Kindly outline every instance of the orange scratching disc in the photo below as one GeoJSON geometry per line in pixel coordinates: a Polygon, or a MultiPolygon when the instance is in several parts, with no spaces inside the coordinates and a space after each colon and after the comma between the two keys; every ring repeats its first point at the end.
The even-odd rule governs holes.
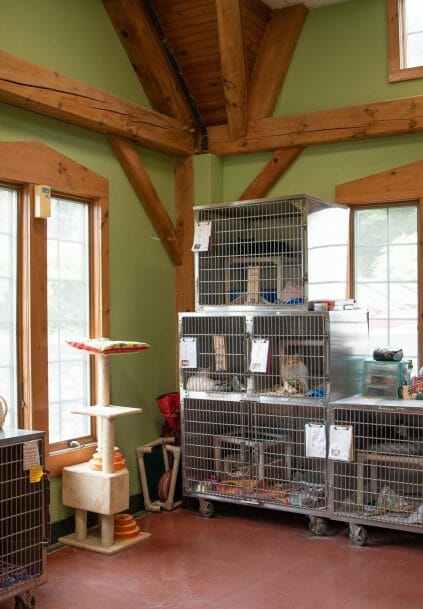
{"type": "Polygon", "coordinates": [[[131,515],[127,514],[115,514],[114,535],[114,539],[119,540],[130,539],[138,536],[140,532],[140,527],[136,523],[134,519],[131,515]]]}
{"type": "MultiPolygon", "coordinates": [[[[114,471],[118,471],[124,469],[126,466],[126,461],[122,454],[116,446],[114,452],[114,471]]],[[[91,469],[98,471],[102,471],[102,450],[99,448],[93,455],[90,461],[90,465],[91,469]]]]}

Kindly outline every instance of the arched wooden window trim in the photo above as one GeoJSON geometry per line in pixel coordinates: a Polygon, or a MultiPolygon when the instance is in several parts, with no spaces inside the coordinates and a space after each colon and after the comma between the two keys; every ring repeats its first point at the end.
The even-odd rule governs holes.
{"type": "MultiPolygon", "coordinates": [[[[423,160],[413,163],[401,166],[346,183],[338,185],[336,189],[336,201],[347,205],[353,208],[364,206],[396,204],[418,204],[418,329],[419,367],[423,364],[422,360],[423,352],[423,250],[422,242],[423,228],[423,160]]],[[[352,277],[352,263],[350,263],[350,277],[352,277]]],[[[350,246],[353,247],[353,235],[350,246]]],[[[352,261],[352,254],[349,259],[352,261]]]]}

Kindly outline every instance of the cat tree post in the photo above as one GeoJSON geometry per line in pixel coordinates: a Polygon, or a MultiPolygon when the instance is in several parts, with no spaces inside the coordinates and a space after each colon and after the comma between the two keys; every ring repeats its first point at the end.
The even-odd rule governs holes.
{"type": "MultiPolygon", "coordinates": [[[[97,404],[101,406],[106,406],[110,405],[110,364],[109,357],[105,355],[97,354],[96,353],[95,360],[96,390],[97,404]]],[[[102,449],[102,419],[99,417],[96,422],[97,426],[98,447],[102,449]]]]}
{"type": "MultiPolygon", "coordinates": [[[[75,533],[58,539],[63,543],[108,554],[112,554],[138,542],[149,535],[143,532],[127,539],[114,539],[115,530],[115,515],[129,507],[129,474],[121,455],[119,468],[115,461],[115,421],[117,417],[142,413],[141,409],[110,405],[110,372],[109,355],[97,352],[95,354],[96,386],[97,405],[72,410],[73,413],[96,417],[98,434],[98,447],[97,460],[63,468],[63,504],[75,508],[75,533]],[[89,534],[87,530],[87,515],[88,511],[97,513],[99,518],[98,534],[89,534]]],[[[132,343],[132,350],[128,347],[127,352],[143,350],[150,347],[144,343],[132,343]]],[[[125,352],[124,347],[127,343],[114,343],[119,345],[119,349],[109,351],[110,354],[125,352]]],[[[112,343],[107,339],[94,339],[90,341],[96,344],[112,343]]],[[[84,346],[70,343],[73,347],[86,349],[87,340],[84,346]]]]}
{"type": "MultiPolygon", "coordinates": [[[[111,474],[114,472],[115,426],[111,419],[104,417],[97,417],[98,438],[99,438],[98,446],[102,451],[102,469],[104,473],[111,474]]],[[[95,356],[97,365],[97,401],[99,406],[110,406],[110,364],[108,356],[99,354],[95,356]]],[[[112,546],[114,537],[114,515],[107,515],[103,514],[99,516],[99,523],[102,545],[107,548],[112,546]]]]}

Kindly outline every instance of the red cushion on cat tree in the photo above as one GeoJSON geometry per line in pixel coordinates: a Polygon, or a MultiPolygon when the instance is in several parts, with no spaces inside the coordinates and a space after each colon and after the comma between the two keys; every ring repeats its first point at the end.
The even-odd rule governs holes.
{"type": "Polygon", "coordinates": [[[129,341],[122,341],[112,340],[108,338],[85,338],[81,339],[69,340],[64,341],[69,345],[75,348],[88,351],[92,353],[107,355],[122,353],[130,353],[142,351],[150,348],[149,344],[143,342],[129,341]]]}

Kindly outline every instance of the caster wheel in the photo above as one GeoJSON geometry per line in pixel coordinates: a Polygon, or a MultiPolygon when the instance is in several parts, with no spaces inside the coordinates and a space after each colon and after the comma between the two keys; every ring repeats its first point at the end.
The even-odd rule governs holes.
{"type": "Polygon", "coordinates": [[[351,544],[362,547],[367,544],[368,535],[366,529],[360,526],[354,525],[354,527],[350,527],[349,537],[351,544]]]}
{"type": "Polygon", "coordinates": [[[200,499],[199,502],[199,512],[202,517],[207,518],[211,518],[214,516],[215,510],[213,503],[205,499],[200,499]]]}
{"type": "Polygon", "coordinates": [[[309,524],[309,529],[311,533],[315,536],[327,536],[328,528],[326,520],[320,517],[311,517],[309,524]]]}
{"type": "Polygon", "coordinates": [[[14,609],[35,609],[36,604],[35,597],[30,594],[26,594],[24,599],[20,596],[15,597],[15,605],[14,609]]]}

